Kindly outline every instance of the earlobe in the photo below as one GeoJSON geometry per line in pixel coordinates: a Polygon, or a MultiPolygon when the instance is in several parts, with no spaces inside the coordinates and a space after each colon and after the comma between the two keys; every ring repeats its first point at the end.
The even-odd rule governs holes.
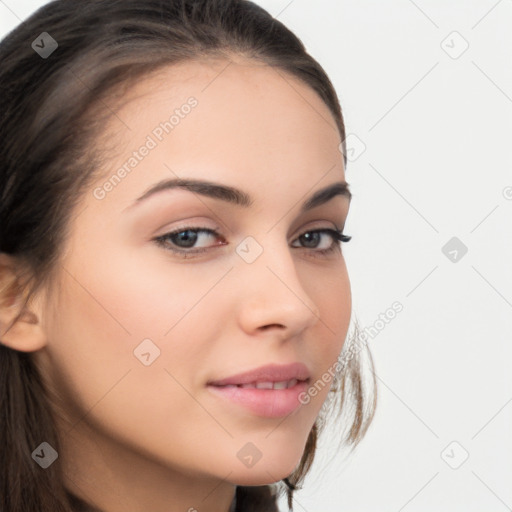
{"type": "Polygon", "coordinates": [[[15,257],[0,252],[0,344],[21,352],[34,352],[46,346],[46,339],[41,320],[41,312],[28,306],[24,307],[24,300],[26,291],[20,280],[19,265],[15,257]]]}

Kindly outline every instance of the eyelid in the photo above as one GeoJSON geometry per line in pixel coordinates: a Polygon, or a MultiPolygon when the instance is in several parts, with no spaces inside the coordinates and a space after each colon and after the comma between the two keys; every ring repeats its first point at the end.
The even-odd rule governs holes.
{"type": "Polygon", "coordinates": [[[211,226],[206,225],[207,221],[190,219],[185,219],[187,220],[178,221],[178,224],[171,227],[166,224],[167,227],[162,228],[157,230],[155,234],[151,237],[153,239],[157,237],[190,229],[198,230],[215,231],[221,236],[221,232],[225,230],[215,223],[211,226]]]}
{"type": "MultiPolygon", "coordinates": [[[[156,234],[152,236],[152,239],[186,230],[194,230],[215,231],[219,237],[225,238],[222,234],[223,229],[217,224],[210,226],[205,225],[205,222],[201,220],[188,219],[182,221],[176,226],[159,229],[156,234]]],[[[340,222],[335,222],[331,220],[323,219],[325,220],[312,221],[313,225],[306,223],[307,227],[302,227],[293,238],[293,240],[305,233],[305,232],[329,228],[323,224],[327,221],[332,223],[334,230],[341,232],[344,230],[346,219],[344,219],[340,222]],[[337,226],[341,224],[341,228],[337,226]]],[[[234,234],[231,230],[230,234],[234,234]]]]}

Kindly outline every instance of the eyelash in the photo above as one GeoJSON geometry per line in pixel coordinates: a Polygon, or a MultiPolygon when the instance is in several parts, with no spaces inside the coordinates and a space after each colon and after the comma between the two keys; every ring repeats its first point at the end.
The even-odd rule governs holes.
{"type": "MultiPolygon", "coordinates": [[[[208,233],[216,237],[220,236],[217,231],[204,227],[185,227],[159,236],[153,239],[158,245],[184,258],[187,258],[189,254],[196,254],[205,252],[211,249],[211,247],[195,249],[196,250],[186,250],[173,248],[169,245],[168,238],[189,231],[196,233],[208,233]]],[[[333,242],[329,248],[317,250],[311,249],[313,253],[318,253],[322,256],[326,256],[333,252],[340,246],[335,242],[349,242],[352,237],[346,235],[341,231],[335,229],[326,228],[307,231],[301,234],[298,238],[306,234],[317,233],[326,234],[330,235],[333,240],[333,242]]]]}

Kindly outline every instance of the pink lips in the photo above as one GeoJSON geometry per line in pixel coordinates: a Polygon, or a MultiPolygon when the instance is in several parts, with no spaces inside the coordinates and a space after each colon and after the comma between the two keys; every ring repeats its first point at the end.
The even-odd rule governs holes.
{"type": "Polygon", "coordinates": [[[299,398],[300,394],[306,391],[310,375],[306,366],[301,363],[294,363],[289,365],[266,365],[253,370],[208,383],[208,389],[217,396],[221,397],[242,406],[260,416],[275,418],[285,416],[291,413],[301,405],[299,398]]]}
{"type": "Polygon", "coordinates": [[[264,382],[268,381],[273,382],[277,382],[294,379],[301,380],[307,380],[310,376],[308,369],[303,363],[295,363],[287,365],[281,365],[273,364],[262,366],[253,370],[228,377],[220,380],[209,382],[209,384],[220,386],[225,385],[232,384],[236,385],[254,382],[264,382]]]}

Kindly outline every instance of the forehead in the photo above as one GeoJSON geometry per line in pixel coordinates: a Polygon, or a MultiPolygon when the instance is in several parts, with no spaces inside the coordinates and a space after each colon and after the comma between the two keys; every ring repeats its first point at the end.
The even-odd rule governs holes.
{"type": "Polygon", "coordinates": [[[125,105],[111,121],[111,126],[128,142],[136,132],[144,131],[151,134],[155,126],[166,121],[193,96],[198,104],[189,118],[173,131],[172,136],[166,138],[170,144],[180,138],[180,133],[187,133],[187,140],[196,145],[206,145],[210,139],[217,145],[221,142],[229,144],[232,139],[249,139],[252,145],[257,146],[259,142],[285,148],[286,143],[292,140],[298,143],[307,143],[306,147],[323,146],[322,142],[336,145],[340,142],[337,125],[328,107],[313,89],[294,76],[276,67],[256,61],[238,57],[236,60],[214,59],[184,62],[163,68],[145,78],[141,78],[126,94],[125,105]],[[194,130],[186,130],[191,124],[194,130]]]}
{"type": "Polygon", "coordinates": [[[340,137],[335,121],[328,108],[314,90],[296,78],[272,66],[249,60],[234,60],[211,59],[200,61],[190,61],[164,68],[137,83],[126,95],[124,105],[110,120],[109,147],[116,147],[116,157],[105,167],[102,183],[124,166],[130,179],[124,179],[107,198],[111,201],[116,197],[123,209],[153,183],[166,178],[192,178],[223,182],[245,190],[271,187],[289,191],[298,198],[311,189],[344,179],[343,159],[339,149],[340,137]],[[145,145],[152,147],[141,160],[132,154],[145,145]]]}

